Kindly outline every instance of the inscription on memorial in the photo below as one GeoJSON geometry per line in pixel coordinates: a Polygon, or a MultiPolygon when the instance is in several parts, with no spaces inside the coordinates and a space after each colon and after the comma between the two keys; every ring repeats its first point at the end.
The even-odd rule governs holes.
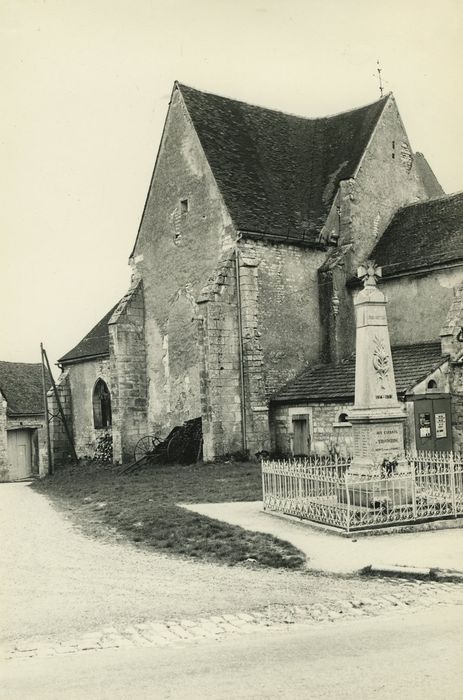
{"type": "Polygon", "coordinates": [[[374,437],[373,441],[375,453],[380,454],[401,453],[403,450],[403,426],[400,424],[388,424],[383,426],[379,425],[374,427],[374,437]]]}
{"type": "Polygon", "coordinates": [[[370,436],[368,426],[354,426],[353,436],[354,448],[354,454],[359,457],[368,457],[370,453],[370,436]]]}

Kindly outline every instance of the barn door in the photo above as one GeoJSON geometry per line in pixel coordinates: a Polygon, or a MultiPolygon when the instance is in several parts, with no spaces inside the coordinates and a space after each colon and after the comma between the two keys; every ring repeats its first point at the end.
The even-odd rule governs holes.
{"type": "Polygon", "coordinates": [[[452,447],[450,401],[450,397],[426,397],[415,401],[415,424],[416,446],[418,451],[426,450],[435,451],[450,451],[452,447]]]}
{"type": "Polygon", "coordinates": [[[9,463],[10,479],[14,480],[26,478],[30,476],[32,472],[32,459],[31,434],[31,430],[8,430],[7,435],[8,461],[9,463]]]}

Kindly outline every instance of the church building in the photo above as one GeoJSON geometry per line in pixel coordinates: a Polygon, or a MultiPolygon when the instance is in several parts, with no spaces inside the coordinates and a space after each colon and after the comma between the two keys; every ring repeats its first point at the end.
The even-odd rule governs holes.
{"type": "MultiPolygon", "coordinates": [[[[175,83],[136,241],[129,260],[133,276],[130,289],[80,343],[58,360],[62,371],[58,384],[79,457],[93,455],[99,435],[112,432],[114,461],[132,461],[136,442],[147,433],[164,438],[173,427],[195,417],[202,420],[204,460],[232,454],[268,451],[297,454],[350,450],[349,408],[352,404],[355,331],[353,299],[358,289],[357,266],[371,258],[383,269],[382,288],[389,300],[387,309],[399,395],[408,408],[408,446],[429,449],[460,449],[463,433],[463,375],[459,365],[463,351],[463,194],[445,195],[423,154],[413,152],[393,95],[333,117],[309,119],[243,103],[175,83]]],[[[54,461],[65,459],[68,449],[61,425],[52,423],[54,461]]]]}

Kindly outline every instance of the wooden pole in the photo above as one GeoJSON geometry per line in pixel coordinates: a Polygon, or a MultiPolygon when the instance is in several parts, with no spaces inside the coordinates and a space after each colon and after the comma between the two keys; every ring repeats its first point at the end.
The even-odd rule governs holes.
{"type": "Polygon", "coordinates": [[[47,440],[48,466],[48,474],[51,475],[53,474],[53,465],[51,445],[49,416],[47,394],[47,386],[44,362],[44,353],[43,344],[40,342],[41,356],[42,384],[43,396],[44,409],[46,422],[47,440]]]}
{"type": "Polygon", "coordinates": [[[72,452],[73,458],[77,463],[78,459],[75,449],[73,440],[71,435],[69,429],[58,392],[51,370],[46,351],[42,349],[43,356],[46,362],[55,397],[68,440],[72,452]]]}

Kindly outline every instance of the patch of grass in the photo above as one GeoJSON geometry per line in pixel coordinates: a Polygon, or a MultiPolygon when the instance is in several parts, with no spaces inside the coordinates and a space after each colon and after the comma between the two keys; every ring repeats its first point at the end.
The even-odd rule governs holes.
{"type": "Polygon", "coordinates": [[[38,492],[45,493],[70,514],[89,535],[106,536],[111,528],[124,535],[128,540],[165,553],[234,565],[245,562],[255,565],[296,569],[303,566],[305,559],[303,554],[290,544],[266,534],[248,531],[178,507],[176,503],[199,503],[261,500],[262,496],[260,465],[252,463],[230,463],[154,466],[129,474],[119,474],[116,468],[103,464],[91,463],[57,469],[53,476],[34,482],[33,487],[38,492]]]}

